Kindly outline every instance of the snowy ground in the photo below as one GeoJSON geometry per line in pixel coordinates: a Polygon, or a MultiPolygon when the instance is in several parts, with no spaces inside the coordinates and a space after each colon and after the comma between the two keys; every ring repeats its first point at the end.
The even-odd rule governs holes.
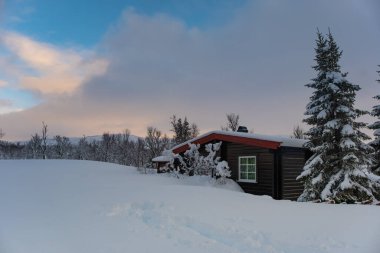
{"type": "Polygon", "coordinates": [[[219,252],[284,252],[295,253],[332,252],[336,253],[343,252],[380,253],[380,207],[374,206],[313,204],[284,201],[275,201],[267,197],[262,197],[241,193],[233,184],[229,185],[230,190],[212,188],[205,178],[195,178],[191,180],[180,180],[162,175],[139,175],[134,168],[96,162],[74,161],[48,161],[25,160],[21,161],[0,161],[0,253],[69,253],[170,252],[219,252]]]}

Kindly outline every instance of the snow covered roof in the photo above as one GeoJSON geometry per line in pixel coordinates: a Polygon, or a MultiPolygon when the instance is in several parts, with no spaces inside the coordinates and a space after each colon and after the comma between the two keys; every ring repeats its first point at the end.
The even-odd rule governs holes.
{"type": "Polygon", "coordinates": [[[267,146],[274,149],[280,147],[291,147],[302,148],[308,140],[304,139],[299,139],[281,136],[271,135],[252,134],[252,133],[237,132],[219,130],[211,131],[176,146],[171,149],[175,151],[190,143],[198,142],[206,138],[212,140],[212,136],[217,137],[223,136],[236,137],[243,139],[256,140],[259,146],[262,143],[266,142],[267,146]]]}
{"type": "Polygon", "coordinates": [[[159,156],[154,158],[153,157],[152,162],[169,162],[171,158],[172,157],[166,156],[159,156]]]}

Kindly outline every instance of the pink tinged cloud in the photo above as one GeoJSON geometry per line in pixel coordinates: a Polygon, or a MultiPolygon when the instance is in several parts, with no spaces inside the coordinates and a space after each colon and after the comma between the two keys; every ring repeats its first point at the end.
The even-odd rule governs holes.
{"type": "Polygon", "coordinates": [[[95,57],[94,52],[88,52],[76,51],[72,49],[62,49],[46,43],[36,41],[26,36],[17,33],[9,32],[5,32],[1,37],[4,46],[18,58],[25,66],[25,68],[31,69],[33,73],[31,74],[27,71],[22,72],[16,77],[19,81],[18,86],[45,94],[53,94],[72,93],[86,80],[94,76],[104,74],[109,63],[104,59],[95,57]]]}
{"type": "MultiPolygon", "coordinates": [[[[9,113],[13,112],[17,112],[22,110],[22,109],[17,107],[12,100],[8,99],[0,99],[0,115],[9,113]]],[[[1,125],[0,127],[1,129],[1,125]]]]}
{"type": "Polygon", "coordinates": [[[6,87],[8,84],[8,82],[4,80],[0,80],[0,88],[6,87]]]}

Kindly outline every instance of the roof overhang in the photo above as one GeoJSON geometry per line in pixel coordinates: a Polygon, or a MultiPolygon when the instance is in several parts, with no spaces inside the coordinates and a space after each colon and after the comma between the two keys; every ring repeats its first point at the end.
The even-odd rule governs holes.
{"type": "Polygon", "coordinates": [[[204,144],[213,141],[223,141],[236,143],[243,144],[250,146],[260,147],[264,148],[273,149],[277,149],[281,146],[281,142],[272,141],[253,138],[244,137],[240,136],[224,135],[226,134],[215,133],[211,132],[210,134],[202,136],[202,137],[194,139],[179,145],[173,148],[173,153],[177,153],[176,154],[185,152],[189,147],[189,143],[196,144],[204,144]]]}
{"type": "Polygon", "coordinates": [[[153,157],[152,162],[158,162],[156,163],[165,162],[170,162],[171,158],[172,157],[166,156],[159,156],[154,158],[153,157]]]}

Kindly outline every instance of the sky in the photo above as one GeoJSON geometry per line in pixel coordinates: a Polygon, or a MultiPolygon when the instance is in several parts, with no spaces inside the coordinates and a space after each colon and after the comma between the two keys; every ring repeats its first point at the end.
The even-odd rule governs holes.
{"type": "MultiPolygon", "coordinates": [[[[356,104],[358,108],[370,110],[377,102],[371,98],[380,92],[380,86],[375,80],[379,78],[376,72],[380,63],[380,2],[375,0],[323,0],[319,1],[281,0],[258,1],[238,0],[180,1],[170,0],[102,1],[0,0],[0,125],[7,140],[25,140],[41,129],[42,121],[47,122],[51,137],[57,134],[69,136],[96,135],[105,132],[121,132],[127,128],[135,135],[144,136],[147,126],[153,126],[170,135],[170,117],[174,114],[197,124],[202,132],[218,129],[225,124],[226,113],[240,114],[241,124],[259,134],[290,135],[294,126],[302,123],[304,111],[312,91],[304,86],[316,75],[312,69],[317,28],[325,34],[330,28],[343,53],[341,61],[342,70],[349,73],[348,80],[361,86],[362,90],[358,92],[356,104]]],[[[367,123],[375,120],[370,117],[363,117],[367,123]]]]}

